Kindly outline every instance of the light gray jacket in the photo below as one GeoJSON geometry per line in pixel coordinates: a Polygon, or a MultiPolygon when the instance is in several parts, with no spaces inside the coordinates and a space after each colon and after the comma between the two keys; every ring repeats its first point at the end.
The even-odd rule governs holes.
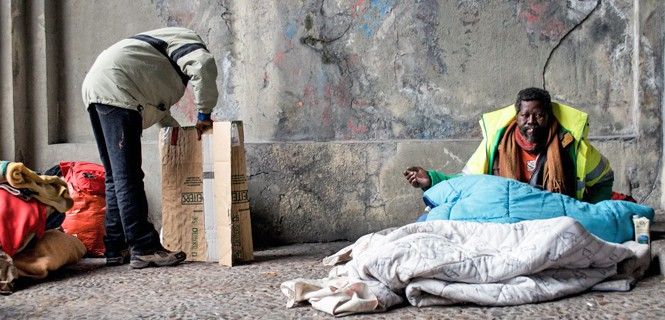
{"type": "Polygon", "coordinates": [[[147,128],[158,122],[171,121],[169,108],[183,96],[187,83],[192,85],[195,106],[200,113],[211,113],[217,101],[218,93],[216,85],[217,69],[214,58],[208,51],[202,40],[194,31],[184,28],[169,27],[145,32],[130,38],[119,41],[100,54],[87,74],[82,85],[82,95],[86,108],[93,102],[140,111],[143,119],[143,128],[147,128]]]}

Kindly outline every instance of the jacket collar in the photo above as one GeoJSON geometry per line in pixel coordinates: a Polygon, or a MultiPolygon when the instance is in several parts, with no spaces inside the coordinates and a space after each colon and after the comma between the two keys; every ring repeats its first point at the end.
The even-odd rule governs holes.
{"type": "MultiPolygon", "coordinates": [[[[554,115],[564,129],[572,134],[573,138],[578,141],[583,138],[586,138],[588,134],[588,114],[572,107],[556,102],[552,102],[552,106],[554,115]]],[[[485,128],[484,136],[486,133],[492,135],[499,130],[506,127],[514,119],[516,112],[514,103],[498,110],[483,114],[481,121],[481,127],[485,128]]]]}

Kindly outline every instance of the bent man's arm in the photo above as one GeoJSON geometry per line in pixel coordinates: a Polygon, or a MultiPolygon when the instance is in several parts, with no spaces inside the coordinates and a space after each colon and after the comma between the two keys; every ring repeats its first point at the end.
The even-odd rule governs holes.
{"type": "Polygon", "coordinates": [[[217,74],[217,68],[213,55],[201,44],[186,44],[182,47],[191,46],[194,50],[185,54],[177,59],[177,63],[184,73],[190,77],[189,83],[191,84],[195,103],[198,113],[196,127],[198,139],[200,140],[202,133],[211,128],[212,124],[211,113],[217,102],[218,96],[218,91],[216,82],[217,74]]]}
{"type": "Polygon", "coordinates": [[[191,84],[195,104],[198,112],[202,114],[210,114],[217,102],[218,96],[218,91],[216,82],[217,76],[217,69],[214,57],[205,48],[201,48],[188,53],[177,60],[178,65],[186,75],[190,77],[189,83],[191,84]]]}

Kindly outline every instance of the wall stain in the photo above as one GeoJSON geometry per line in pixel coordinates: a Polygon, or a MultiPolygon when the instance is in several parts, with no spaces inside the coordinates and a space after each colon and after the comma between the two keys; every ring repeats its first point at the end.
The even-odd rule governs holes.
{"type": "Polygon", "coordinates": [[[291,40],[294,38],[297,32],[297,27],[295,23],[289,23],[285,28],[284,33],[285,37],[291,40]]]}
{"type": "Polygon", "coordinates": [[[424,41],[427,47],[428,58],[431,60],[431,64],[437,73],[443,74],[447,74],[447,66],[443,60],[443,50],[439,47],[440,33],[438,29],[439,25],[439,15],[440,5],[437,0],[424,0],[419,2],[417,9],[416,18],[423,23],[422,29],[424,33],[424,41]]]}
{"type": "MultiPolygon", "coordinates": [[[[466,27],[470,27],[476,25],[480,20],[480,10],[485,6],[485,1],[469,0],[458,0],[458,7],[460,18],[462,25],[466,27]]],[[[467,31],[471,31],[468,28],[467,31]]]]}

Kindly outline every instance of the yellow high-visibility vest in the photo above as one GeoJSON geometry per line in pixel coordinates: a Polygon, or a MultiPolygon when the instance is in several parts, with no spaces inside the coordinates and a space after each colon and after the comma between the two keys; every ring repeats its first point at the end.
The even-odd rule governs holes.
{"type": "MultiPolygon", "coordinates": [[[[586,189],[600,182],[613,177],[613,173],[609,161],[587,141],[588,131],[588,115],[584,112],[560,103],[552,102],[553,114],[559,122],[562,128],[573,136],[574,140],[570,149],[570,155],[576,169],[576,198],[582,200],[586,189]]],[[[483,135],[483,139],[479,146],[467,162],[463,174],[492,174],[492,166],[498,150],[498,145],[507,127],[516,115],[516,110],[513,104],[503,108],[483,115],[479,122],[483,135]]]]}

